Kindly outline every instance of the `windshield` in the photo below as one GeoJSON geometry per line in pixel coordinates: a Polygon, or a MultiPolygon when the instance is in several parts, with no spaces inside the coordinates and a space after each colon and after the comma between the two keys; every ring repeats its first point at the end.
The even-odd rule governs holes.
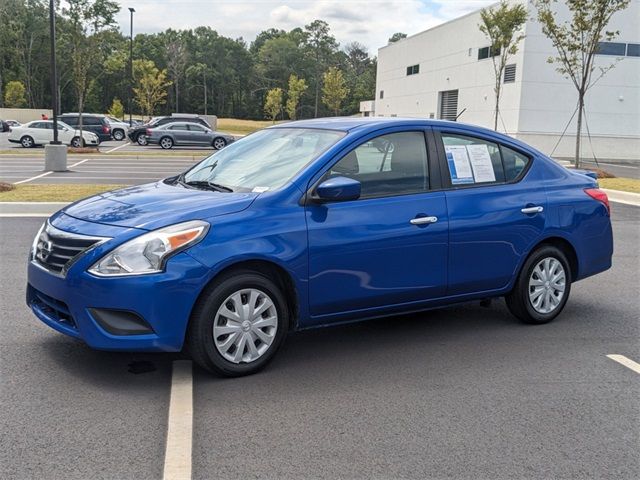
{"type": "Polygon", "coordinates": [[[329,130],[294,128],[275,128],[262,130],[248,136],[205,159],[184,174],[181,179],[184,183],[199,182],[211,183],[236,191],[251,191],[262,192],[279,188],[292,178],[299,170],[333,145],[344,136],[345,132],[329,130]]]}

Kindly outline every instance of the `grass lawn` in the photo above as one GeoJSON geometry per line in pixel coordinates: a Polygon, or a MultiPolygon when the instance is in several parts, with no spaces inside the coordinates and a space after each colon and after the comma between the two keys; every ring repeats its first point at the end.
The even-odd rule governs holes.
{"type": "Polygon", "coordinates": [[[217,123],[217,129],[224,132],[241,135],[248,134],[258,130],[272,125],[273,123],[268,120],[259,121],[255,120],[246,120],[226,118],[218,118],[217,123]]]}
{"type": "Polygon", "coordinates": [[[635,193],[640,193],[640,179],[624,178],[618,177],[620,178],[602,178],[598,180],[600,187],[607,189],[618,190],[635,193]]]}
{"type": "Polygon", "coordinates": [[[126,185],[106,185],[88,184],[43,184],[39,185],[16,185],[14,190],[0,192],[0,202],[69,202],[77,200],[99,193],[123,187],[126,185]]]}

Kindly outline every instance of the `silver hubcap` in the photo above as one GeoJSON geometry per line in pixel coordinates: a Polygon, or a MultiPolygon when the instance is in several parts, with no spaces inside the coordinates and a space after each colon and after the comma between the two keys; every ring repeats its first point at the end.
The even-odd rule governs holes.
{"type": "Polygon", "coordinates": [[[162,147],[166,148],[170,148],[172,144],[171,140],[167,139],[163,139],[161,143],[162,147]]]}
{"type": "Polygon", "coordinates": [[[32,140],[29,138],[24,138],[22,141],[23,146],[28,147],[30,147],[32,144],[32,140]]]}
{"type": "Polygon", "coordinates": [[[227,360],[234,363],[250,363],[256,360],[266,353],[273,341],[276,335],[278,320],[276,307],[270,297],[262,291],[252,288],[237,291],[228,297],[222,304],[216,314],[213,330],[214,343],[219,353],[227,360]]]}
{"type": "Polygon", "coordinates": [[[138,144],[142,145],[146,145],[147,144],[147,140],[145,135],[139,135],[137,139],[138,144]]]}
{"type": "Polygon", "coordinates": [[[218,139],[214,141],[214,147],[217,149],[221,149],[225,146],[225,142],[223,140],[219,139],[218,139]]]}
{"type": "Polygon", "coordinates": [[[529,299],[534,309],[538,312],[544,314],[548,314],[557,308],[561,302],[565,293],[566,283],[566,276],[564,268],[558,259],[551,257],[547,257],[539,262],[532,271],[529,281],[529,299]]]}
{"type": "Polygon", "coordinates": [[[122,140],[124,136],[124,134],[119,131],[118,131],[114,133],[114,138],[117,140],[122,140]]]}

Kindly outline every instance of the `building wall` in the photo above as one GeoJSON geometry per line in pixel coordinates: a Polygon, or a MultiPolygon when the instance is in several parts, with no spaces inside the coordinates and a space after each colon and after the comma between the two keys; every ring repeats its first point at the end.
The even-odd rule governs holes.
{"type": "MultiPolygon", "coordinates": [[[[478,11],[379,49],[376,97],[376,116],[438,117],[438,91],[459,89],[458,110],[468,109],[459,117],[459,121],[493,128],[494,92],[494,78],[491,59],[478,60],[478,49],[489,45],[485,35],[479,30],[480,16],[478,11]],[[420,63],[420,74],[406,76],[406,67],[420,63]],[[384,98],[380,98],[380,90],[384,90],[384,98]]],[[[535,20],[535,10],[529,1],[530,19],[524,27],[526,37],[520,44],[519,52],[508,62],[516,64],[516,82],[503,85],[500,107],[501,114],[498,129],[529,142],[546,153],[552,152],[576,107],[577,94],[571,82],[556,71],[556,67],[546,61],[556,51],[535,20]]],[[[587,119],[592,137],[591,142],[584,136],[585,156],[592,156],[591,144],[598,158],[619,159],[640,159],[638,147],[640,140],[640,57],[625,57],[593,87],[587,98],[587,119]]],[[[627,10],[613,17],[608,29],[621,31],[617,41],[640,44],[640,0],[633,0],[627,10]]],[[[575,139],[575,119],[568,127],[566,135],[553,152],[556,157],[569,157],[573,154],[575,139]]],[[[609,65],[616,57],[597,56],[598,67],[609,65]]],[[[568,11],[559,10],[559,18],[568,18],[568,11]]]]}
{"type": "Polygon", "coordinates": [[[50,109],[38,109],[16,108],[0,108],[0,119],[4,120],[9,119],[15,120],[21,123],[26,123],[30,121],[37,120],[41,119],[41,114],[46,114],[50,119],[54,112],[50,109]]]}

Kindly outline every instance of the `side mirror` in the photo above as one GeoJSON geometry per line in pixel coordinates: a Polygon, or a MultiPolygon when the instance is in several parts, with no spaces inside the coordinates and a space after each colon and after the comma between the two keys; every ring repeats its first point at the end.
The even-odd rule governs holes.
{"type": "Polygon", "coordinates": [[[351,200],[355,200],[359,198],[361,194],[361,183],[358,181],[350,178],[339,176],[324,181],[319,185],[318,185],[312,198],[316,201],[321,202],[346,201],[351,200]]]}

